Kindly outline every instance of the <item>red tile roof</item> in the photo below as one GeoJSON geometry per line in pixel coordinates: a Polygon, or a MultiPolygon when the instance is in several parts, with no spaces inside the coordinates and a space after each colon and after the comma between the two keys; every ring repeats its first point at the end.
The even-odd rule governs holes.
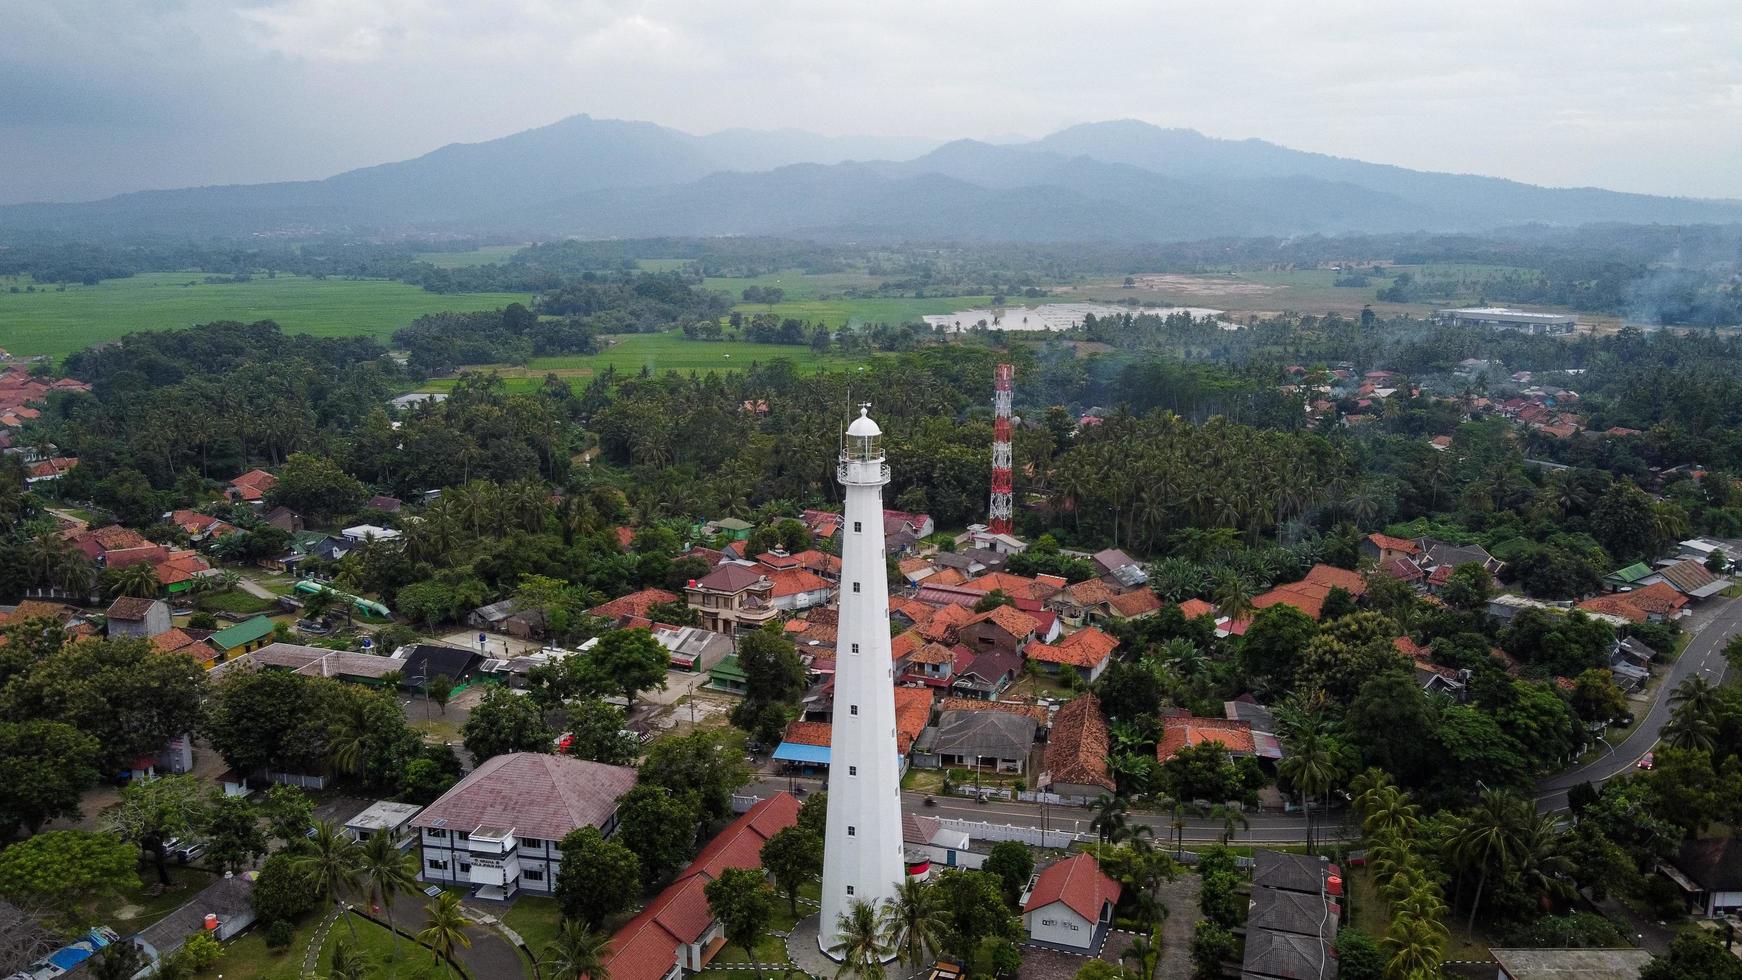
{"type": "Polygon", "coordinates": [[[761,846],[779,830],[796,825],[800,804],[785,792],[758,803],[719,833],[677,878],[613,936],[605,963],[613,980],[659,980],[676,965],[678,947],[699,941],[715,919],[705,898],[705,886],[727,868],[759,868],[761,846]]]}
{"type": "Polygon", "coordinates": [[[1209,616],[1213,618],[1217,617],[1217,610],[1214,605],[1201,599],[1193,598],[1179,604],[1179,608],[1182,614],[1188,621],[1203,616],[1209,616]]]}
{"type": "Polygon", "coordinates": [[[989,572],[964,583],[967,588],[983,593],[1000,590],[1015,599],[1024,600],[1043,601],[1060,591],[1063,585],[1055,585],[1050,582],[1004,572],[989,572]]]}
{"type": "Polygon", "coordinates": [[[1002,711],[1031,718],[1043,726],[1047,723],[1048,713],[1045,706],[1016,702],[985,700],[975,698],[948,697],[938,700],[937,705],[938,711],[1002,711]]]}
{"type": "Polygon", "coordinates": [[[1162,735],[1157,744],[1157,759],[1164,763],[1184,748],[1212,741],[1220,743],[1233,755],[1241,756],[1255,754],[1255,744],[1250,723],[1218,718],[1187,717],[1164,718],[1162,735]]]}
{"type": "MultiPolygon", "coordinates": [[[[929,721],[934,693],[927,687],[894,687],[894,704],[895,708],[898,752],[905,754],[929,721]]],[[[832,726],[829,722],[799,721],[790,722],[783,737],[783,741],[795,744],[826,746],[831,744],[832,726]]]]}
{"type": "Polygon", "coordinates": [[[1406,555],[1412,555],[1419,554],[1421,549],[1411,540],[1396,537],[1376,532],[1368,535],[1367,540],[1382,550],[1396,551],[1406,555]]]}
{"type": "Polygon", "coordinates": [[[1104,907],[1109,903],[1117,904],[1122,888],[1118,882],[1101,872],[1094,856],[1085,852],[1051,865],[1040,873],[1023,908],[1024,913],[1035,911],[1056,903],[1062,903],[1087,922],[1094,923],[1100,921],[1104,907]]]}
{"type": "Polygon", "coordinates": [[[1012,606],[999,605],[985,612],[973,615],[968,624],[975,624],[989,621],[1019,640],[1038,631],[1039,624],[1033,617],[1012,606]]]}
{"type": "Polygon", "coordinates": [[[1055,715],[1045,755],[1045,767],[1051,782],[1099,786],[1110,792],[1116,787],[1110,776],[1106,760],[1109,748],[1108,728],[1100,710],[1098,699],[1092,694],[1083,694],[1060,708],[1055,715]]]}
{"type": "Polygon", "coordinates": [[[1152,591],[1146,588],[1142,588],[1115,596],[1109,601],[1109,605],[1114,613],[1125,618],[1134,618],[1158,611],[1163,605],[1162,600],[1152,591]]]}
{"type": "Polygon", "coordinates": [[[1316,564],[1304,578],[1304,582],[1329,588],[1342,588],[1353,597],[1359,597],[1365,593],[1366,585],[1364,580],[1357,572],[1323,564],[1316,564]]]}
{"type": "Polygon", "coordinates": [[[777,598],[824,590],[830,588],[829,583],[814,573],[796,567],[782,570],[769,570],[766,575],[773,584],[770,595],[777,598]]]}
{"type": "Polygon", "coordinates": [[[1036,642],[1029,644],[1024,653],[1027,658],[1038,662],[1068,665],[1083,669],[1092,670],[1104,664],[1118,644],[1118,640],[1095,627],[1087,627],[1071,634],[1055,644],[1036,642]]]}
{"type": "Polygon", "coordinates": [[[645,617],[650,607],[656,604],[679,602],[679,597],[671,592],[661,589],[651,588],[637,591],[602,604],[589,610],[590,614],[615,621],[620,621],[628,617],[645,617]]]}
{"type": "Polygon", "coordinates": [[[975,615],[969,607],[951,604],[937,610],[928,621],[916,628],[925,639],[940,642],[954,642],[956,630],[975,619],[975,615]]]}

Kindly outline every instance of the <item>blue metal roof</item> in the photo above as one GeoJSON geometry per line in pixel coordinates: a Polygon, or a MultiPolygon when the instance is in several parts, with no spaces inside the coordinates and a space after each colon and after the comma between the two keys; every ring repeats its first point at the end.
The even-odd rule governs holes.
{"type": "Polygon", "coordinates": [[[830,747],[782,742],[773,753],[773,760],[808,764],[829,765],[830,747]]]}

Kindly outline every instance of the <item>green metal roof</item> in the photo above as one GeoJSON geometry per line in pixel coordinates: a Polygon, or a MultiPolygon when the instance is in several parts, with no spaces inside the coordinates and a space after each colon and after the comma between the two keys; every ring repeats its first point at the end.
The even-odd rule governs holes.
{"type": "Polygon", "coordinates": [[[225,650],[240,647],[271,634],[275,627],[274,621],[264,616],[259,616],[218,631],[209,638],[212,643],[225,650]]]}
{"type": "Polygon", "coordinates": [[[729,654],[710,670],[710,677],[717,680],[747,681],[747,675],[740,665],[736,654],[729,654]]]}
{"type": "Polygon", "coordinates": [[[714,522],[718,527],[727,530],[737,531],[753,529],[754,525],[742,520],[728,517],[714,522]]]}
{"type": "Polygon", "coordinates": [[[1629,584],[1640,580],[1653,574],[1653,569],[1644,563],[1637,563],[1610,573],[1606,578],[1629,584]]]}

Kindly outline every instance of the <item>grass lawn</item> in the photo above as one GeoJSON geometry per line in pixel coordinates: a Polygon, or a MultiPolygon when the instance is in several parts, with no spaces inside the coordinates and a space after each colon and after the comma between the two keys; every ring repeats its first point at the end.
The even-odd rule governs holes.
{"type": "MultiPolygon", "coordinates": [[[[703,288],[726,294],[736,302],[740,299],[743,290],[751,286],[780,288],[784,293],[784,301],[811,300],[827,295],[837,295],[849,289],[873,289],[883,281],[882,277],[853,272],[840,273],[806,274],[802,269],[794,268],[754,277],[709,277],[703,280],[703,288]]],[[[747,312],[765,312],[779,307],[759,304],[740,304],[739,308],[747,312]]]]}
{"type": "Polygon", "coordinates": [[[24,281],[0,276],[0,336],[14,355],[62,355],[136,331],[182,328],[215,320],[274,320],[288,332],[333,336],[368,335],[383,339],[418,316],[430,312],[495,309],[512,302],[529,302],[529,295],[510,293],[435,294],[407,284],[385,280],[318,279],[286,275],[240,283],[206,284],[202,272],[141,274],[88,286],[40,287],[33,293],[10,293],[9,287],[24,281]]]}
{"type": "Polygon", "coordinates": [[[437,966],[429,950],[404,936],[398,939],[398,957],[394,956],[394,937],[388,929],[360,916],[350,918],[356,928],[355,940],[343,920],[333,923],[319,956],[321,976],[327,975],[336,947],[341,943],[352,943],[366,955],[370,964],[369,975],[380,977],[435,977],[445,975],[443,968],[437,966]]]}
{"type": "Polygon", "coordinates": [[[211,612],[227,612],[243,615],[248,615],[278,609],[278,604],[273,600],[259,597],[239,589],[232,589],[225,592],[205,595],[196,599],[196,607],[201,610],[211,612]]]}
{"type": "Polygon", "coordinates": [[[521,895],[501,918],[504,924],[518,934],[535,955],[542,955],[545,946],[556,937],[561,920],[560,910],[554,899],[521,895]]]}
{"type": "Polygon", "coordinates": [[[747,959],[743,949],[735,944],[728,944],[721,949],[711,962],[715,964],[747,963],[751,962],[766,963],[788,963],[788,958],[784,941],[776,936],[764,934],[755,946],[755,960],[747,959]]]}
{"type": "Polygon", "coordinates": [[[101,899],[92,907],[92,917],[114,928],[123,935],[141,930],[192,899],[200,891],[216,878],[212,873],[196,868],[176,865],[172,862],[168,869],[172,883],[170,888],[156,894],[157,878],[155,868],[148,865],[141,869],[137,887],[101,899]]]}
{"type": "MultiPolygon", "coordinates": [[[[612,346],[599,354],[533,358],[525,365],[483,365],[467,368],[495,373],[505,380],[510,391],[535,391],[548,373],[567,379],[586,379],[612,365],[623,375],[635,375],[645,368],[656,374],[675,369],[679,373],[741,370],[754,363],[766,364],[778,359],[790,360],[801,374],[865,364],[864,356],[849,357],[837,354],[818,355],[807,346],[758,344],[738,341],[711,342],[687,339],[679,332],[614,336],[612,346]]],[[[419,386],[419,390],[446,391],[454,387],[453,379],[437,379],[419,386]]]]}
{"type": "Polygon", "coordinates": [[[197,976],[212,978],[221,976],[226,980],[297,980],[301,974],[301,968],[308,944],[319,917],[311,913],[295,932],[292,945],[287,950],[269,950],[265,944],[263,928],[251,928],[224,945],[224,955],[207,971],[197,976]]]}

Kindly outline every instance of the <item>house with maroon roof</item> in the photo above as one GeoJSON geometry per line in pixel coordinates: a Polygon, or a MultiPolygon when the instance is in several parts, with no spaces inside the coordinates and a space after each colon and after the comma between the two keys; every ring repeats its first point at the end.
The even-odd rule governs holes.
{"type": "Polygon", "coordinates": [[[1092,694],[1085,694],[1071,700],[1055,713],[1044,759],[1043,769],[1036,781],[1037,788],[1062,796],[1089,799],[1114,792],[1115,786],[1107,765],[1110,742],[1109,729],[1101,712],[1098,699],[1092,694]]]}
{"type": "Polygon", "coordinates": [[[717,566],[706,575],[688,585],[685,590],[686,602],[700,614],[703,627],[716,632],[735,634],[759,628],[777,616],[780,611],[773,602],[774,583],[759,567],[729,562],[717,566]]]}
{"type": "Polygon", "coordinates": [[[723,926],[714,916],[705,896],[706,885],[728,868],[760,869],[762,846],[779,831],[796,825],[800,808],[797,800],[789,794],[782,793],[758,802],[714,837],[677,877],[613,936],[603,964],[613,980],[670,980],[702,970],[725,944],[723,926]]]}
{"type": "Polygon", "coordinates": [[[617,828],[617,801],[636,784],[636,770],[547,753],[511,753],[487,759],[410,822],[421,844],[420,880],[470,889],[478,898],[504,900],[522,891],[552,893],[561,860],[560,842],[569,832],[590,825],[608,836],[617,828]]]}
{"type": "Polygon", "coordinates": [[[1114,909],[1121,894],[1121,885],[1102,871],[1093,855],[1085,852],[1050,865],[1036,876],[1022,898],[1023,923],[1031,941],[1037,944],[1075,951],[1099,949],[1113,918],[1114,909]]]}

